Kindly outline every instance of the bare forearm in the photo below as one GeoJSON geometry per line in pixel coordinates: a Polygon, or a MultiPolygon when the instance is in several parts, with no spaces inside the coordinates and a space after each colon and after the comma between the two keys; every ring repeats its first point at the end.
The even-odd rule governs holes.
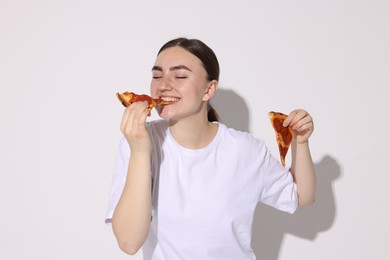
{"type": "Polygon", "coordinates": [[[135,254],[142,245],[146,238],[148,233],[151,219],[151,169],[150,156],[146,155],[138,155],[132,154],[130,158],[127,177],[124,189],[113,216],[112,221],[113,230],[118,242],[120,248],[128,254],[135,254]]]}
{"type": "Polygon", "coordinates": [[[292,147],[292,160],[291,171],[293,175],[297,188],[298,198],[298,202],[300,206],[311,204],[315,201],[316,183],[316,178],[315,171],[311,156],[309,147],[308,142],[300,143],[293,142],[292,147]]]}

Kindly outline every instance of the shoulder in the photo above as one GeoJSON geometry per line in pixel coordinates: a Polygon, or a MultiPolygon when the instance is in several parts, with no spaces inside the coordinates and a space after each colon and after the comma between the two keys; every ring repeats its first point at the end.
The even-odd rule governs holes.
{"type": "Polygon", "coordinates": [[[264,141],[262,139],[258,138],[251,134],[252,133],[242,131],[227,127],[226,125],[222,124],[220,124],[221,129],[225,132],[225,136],[228,138],[237,140],[245,142],[255,142],[264,143],[264,141]]]}
{"type": "Polygon", "coordinates": [[[168,133],[168,125],[169,127],[168,121],[163,119],[159,119],[159,120],[148,121],[146,124],[146,126],[147,130],[148,130],[153,142],[156,143],[160,143],[160,144],[165,140],[168,133]]]}
{"type": "Polygon", "coordinates": [[[221,130],[223,131],[223,139],[226,144],[227,142],[227,145],[250,148],[250,147],[257,148],[265,148],[265,141],[252,135],[251,133],[237,130],[232,128],[230,128],[225,125],[220,123],[221,130]]]}
{"type": "Polygon", "coordinates": [[[168,126],[168,121],[163,119],[157,119],[159,120],[155,120],[146,122],[146,125],[148,129],[157,129],[162,128],[166,129],[168,126]]]}
{"type": "Polygon", "coordinates": [[[168,121],[166,120],[161,119],[157,120],[149,121],[146,123],[146,126],[148,130],[152,135],[158,133],[164,133],[167,131],[168,127],[168,121]]]}

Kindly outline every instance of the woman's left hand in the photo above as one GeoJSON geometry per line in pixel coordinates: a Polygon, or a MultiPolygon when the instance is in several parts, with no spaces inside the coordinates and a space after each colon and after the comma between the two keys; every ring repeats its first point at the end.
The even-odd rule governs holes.
{"type": "Polygon", "coordinates": [[[308,112],[302,109],[298,109],[291,112],[290,113],[283,123],[283,126],[288,127],[286,126],[292,127],[295,131],[294,139],[295,138],[296,139],[296,143],[306,143],[311,135],[314,129],[313,120],[311,116],[310,116],[308,112]]]}

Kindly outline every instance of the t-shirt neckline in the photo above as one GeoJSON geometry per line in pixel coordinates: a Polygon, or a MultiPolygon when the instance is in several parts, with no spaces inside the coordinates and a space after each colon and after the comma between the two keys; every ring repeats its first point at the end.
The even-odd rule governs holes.
{"type": "Polygon", "coordinates": [[[173,137],[170,131],[169,126],[167,128],[167,135],[169,139],[183,154],[191,156],[198,156],[207,153],[213,149],[219,142],[224,131],[225,130],[224,125],[218,122],[212,122],[218,125],[218,129],[216,134],[212,140],[207,146],[197,149],[192,149],[184,147],[177,143],[173,137]]]}

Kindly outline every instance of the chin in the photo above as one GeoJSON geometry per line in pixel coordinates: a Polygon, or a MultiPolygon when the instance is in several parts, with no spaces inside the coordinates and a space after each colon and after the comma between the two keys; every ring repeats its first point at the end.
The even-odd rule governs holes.
{"type": "Polygon", "coordinates": [[[163,108],[160,108],[156,111],[158,111],[158,114],[161,118],[166,119],[171,119],[174,115],[175,114],[169,111],[167,111],[163,108]]]}

